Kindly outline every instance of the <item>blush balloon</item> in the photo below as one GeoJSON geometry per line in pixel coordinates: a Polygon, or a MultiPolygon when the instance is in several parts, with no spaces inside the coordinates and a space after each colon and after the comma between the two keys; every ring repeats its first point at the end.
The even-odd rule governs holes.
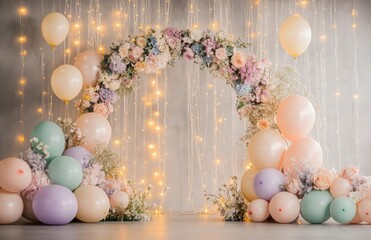
{"type": "Polygon", "coordinates": [[[23,203],[21,198],[18,193],[13,193],[7,192],[2,189],[0,189],[0,224],[10,224],[16,222],[22,216],[23,208],[23,203]]]}
{"type": "Polygon", "coordinates": [[[368,199],[361,201],[358,206],[358,213],[362,220],[369,224],[371,224],[371,199],[368,199]]]}
{"type": "Polygon", "coordinates": [[[81,53],[77,56],[74,64],[80,71],[82,75],[83,79],[83,84],[84,88],[95,85],[98,78],[99,73],[100,69],[100,64],[102,60],[102,56],[97,53],[97,52],[90,50],[81,53]]]}
{"type": "Polygon", "coordinates": [[[342,178],[338,177],[340,178],[336,178],[332,183],[330,187],[330,191],[332,195],[334,198],[343,197],[348,197],[353,188],[351,184],[347,179],[342,178]]]}
{"type": "Polygon", "coordinates": [[[6,158],[0,161],[0,188],[1,188],[9,192],[19,192],[25,189],[30,185],[32,177],[31,170],[28,164],[24,161],[20,159],[16,158],[6,158]]]}
{"type": "Polygon", "coordinates": [[[241,190],[243,195],[248,202],[250,202],[258,198],[258,197],[255,192],[254,187],[254,179],[257,173],[257,171],[253,168],[249,168],[251,169],[246,170],[241,179],[241,190]]]}
{"type": "Polygon", "coordinates": [[[269,203],[266,201],[262,199],[256,199],[250,203],[247,209],[248,218],[255,222],[262,222],[266,220],[269,216],[269,203]]]}
{"type": "Polygon", "coordinates": [[[119,211],[125,210],[128,206],[130,201],[130,197],[129,196],[126,192],[120,191],[116,191],[116,192],[112,194],[109,198],[111,207],[112,209],[121,210],[119,211]]]}
{"type": "Polygon", "coordinates": [[[299,200],[295,195],[288,192],[281,192],[277,194],[271,199],[271,200],[269,204],[269,211],[272,217],[276,222],[281,223],[290,223],[294,221],[298,218],[300,211],[300,205],[299,200]]]}

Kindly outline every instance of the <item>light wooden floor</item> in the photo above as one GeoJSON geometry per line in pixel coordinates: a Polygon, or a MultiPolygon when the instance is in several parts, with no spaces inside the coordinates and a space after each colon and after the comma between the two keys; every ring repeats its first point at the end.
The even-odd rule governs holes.
{"type": "Polygon", "coordinates": [[[371,239],[371,225],[340,225],[332,222],[320,225],[311,225],[303,222],[291,224],[261,223],[241,222],[224,222],[217,216],[211,215],[207,216],[203,215],[163,215],[154,218],[151,222],[103,222],[95,224],[75,223],[77,222],[62,226],[49,226],[34,224],[24,221],[14,225],[0,225],[0,240],[24,239],[51,240],[90,240],[101,239],[105,240],[120,239],[140,240],[145,239],[172,239],[176,240],[187,239],[205,239],[209,240],[230,239],[249,239],[254,240],[258,239],[291,240],[295,239],[306,240],[319,240],[323,239],[330,240],[366,240],[371,239]]]}

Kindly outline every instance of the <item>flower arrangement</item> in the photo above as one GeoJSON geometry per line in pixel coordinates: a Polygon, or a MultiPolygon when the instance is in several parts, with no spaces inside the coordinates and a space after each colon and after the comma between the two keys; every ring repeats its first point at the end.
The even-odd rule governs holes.
{"type": "Polygon", "coordinates": [[[57,118],[56,124],[61,128],[64,134],[66,142],[66,148],[71,148],[69,147],[77,146],[81,145],[81,144],[83,140],[83,136],[81,131],[71,119],[72,118],[67,118],[63,119],[59,117],[60,118],[57,118]]]}
{"type": "Polygon", "coordinates": [[[242,194],[237,187],[237,176],[232,176],[230,185],[224,184],[219,190],[218,194],[205,193],[205,197],[207,201],[211,201],[213,205],[217,206],[219,214],[223,217],[225,221],[242,221],[246,218],[247,202],[242,194]]]}

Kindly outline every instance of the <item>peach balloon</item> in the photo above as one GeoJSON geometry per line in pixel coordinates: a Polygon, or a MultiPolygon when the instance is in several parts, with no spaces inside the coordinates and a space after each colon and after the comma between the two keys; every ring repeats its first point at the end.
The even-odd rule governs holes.
{"type": "Polygon", "coordinates": [[[256,133],[251,139],[248,145],[248,157],[253,165],[257,170],[257,171],[261,170],[265,168],[275,168],[281,171],[283,160],[284,154],[287,148],[287,144],[285,140],[282,136],[277,130],[271,129],[263,130],[256,133]]]}
{"type": "Polygon", "coordinates": [[[358,213],[363,221],[368,222],[366,223],[371,224],[371,199],[367,199],[360,202],[358,208],[358,213]]]}
{"type": "Polygon", "coordinates": [[[248,218],[255,222],[262,222],[266,220],[269,216],[269,204],[266,200],[260,199],[256,199],[250,203],[247,209],[248,218]]]}
{"type": "Polygon", "coordinates": [[[74,191],[78,204],[78,210],[76,218],[83,222],[98,222],[104,219],[108,213],[110,206],[110,202],[108,197],[106,193],[100,188],[96,186],[88,185],[82,185],[74,191]]]}
{"type": "Polygon", "coordinates": [[[246,200],[250,202],[256,199],[258,199],[258,197],[255,192],[254,187],[254,179],[257,172],[254,168],[249,168],[251,169],[246,170],[241,179],[241,189],[242,193],[246,200]]]}
{"type": "Polygon", "coordinates": [[[20,219],[22,215],[23,207],[23,203],[21,198],[18,193],[13,193],[7,192],[2,189],[0,189],[0,224],[10,224],[15,222],[20,219]]]}
{"type": "Polygon", "coordinates": [[[6,158],[0,161],[0,188],[1,188],[9,192],[19,192],[25,189],[30,185],[32,177],[31,170],[28,164],[24,161],[20,159],[16,158],[6,158]]]}
{"type": "Polygon", "coordinates": [[[356,203],[356,205],[357,209],[356,214],[350,223],[351,224],[358,224],[362,222],[363,222],[363,221],[359,213],[359,206],[360,202],[356,203]]]}
{"type": "Polygon", "coordinates": [[[77,56],[74,64],[80,71],[82,75],[83,79],[83,85],[85,88],[90,86],[94,86],[96,83],[100,69],[100,64],[102,60],[102,56],[97,53],[96,51],[89,50],[81,53],[77,56]]]}
{"type": "Polygon", "coordinates": [[[26,198],[23,197],[22,199],[24,208],[23,207],[23,211],[22,216],[27,219],[33,222],[39,222],[39,221],[36,217],[33,211],[32,204],[32,200],[30,200],[26,198]]]}
{"type": "Polygon", "coordinates": [[[44,17],[44,18],[42,22],[42,34],[46,42],[53,48],[57,46],[63,42],[67,36],[69,31],[69,22],[67,18],[62,14],[58,12],[53,12],[44,17]]]}
{"type": "Polygon", "coordinates": [[[128,207],[130,200],[130,199],[129,195],[125,192],[121,191],[118,191],[114,193],[109,197],[111,208],[116,210],[120,210],[120,211],[124,210],[128,207]]]}
{"type": "Polygon", "coordinates": [[[330,193],[332,194],[333,198],[342,197],[349,197],[350,192],[354,189],[353,188],[351,184],[347,179],[342,178],[338,177],[340,178],[336,178],[332,183],[330,187],[330,193]]]}
{"type": "Polygon", "coordinates": [[[278,108],[276,117],[277,125],[282,134],[290,141],[294,141],[300,138],[307,137],[314,125],[315,119],[315,110],[311,102],[305,97],[298,95],[291,95],[281,101],[278,108]]]}
{"type": "Polygon", "coordinates": [[[321,147],[318,142],[311,138],[307,137],[303,138],[297,140],[297,141],[293,142],[286,152],[283,164],[283,169],[285,173],[290,172],[293,167],[298,165],[298,161],[305,161],[309,164],[316,169],[322,167],[323,157],[323,153],[321,147]]]}
{"type": "Polygon", "coordinates": [[[272,217],[276,222],[281,223],[290,223],[294,221],[298,218],[300,211],[300,205],[299,200],[295,195],[288,192],[281,192],[277,194],[276,194],[271,200],[269,204],[269,211],[272,217]]]}
{"type": "Polygon", "coordinates": [[[106,118],[98,113],[91,112],[83,115],[78,118],[76,122],[77,127],[81,129],[82,134],[84,137],[83,141],[84,143],[83,147],[92,152],[93,152],[97,144],[102,144],[106,145],[109,143],[111,136],[111,132],[112,132],[110,124],[106,118]]]}
{"type": "Polygon", "coordinates": [[[75,98],[80,92],[82,88],[83,84],[83,80],[81,72],[76,67],[72,65],[65,64],[60,66],[54,70],[51,79],[51,86],[54,93],[57,97],[63,101],[69,101],[75,98]]]}

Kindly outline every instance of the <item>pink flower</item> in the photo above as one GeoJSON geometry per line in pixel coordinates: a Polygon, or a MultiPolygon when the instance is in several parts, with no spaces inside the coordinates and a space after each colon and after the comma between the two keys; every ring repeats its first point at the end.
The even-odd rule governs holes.
{"type": "Polygon", "coordinates": [[[94,112],[102,115],[103,116],[107,117],[109,110],[105,104],[101,103],[97,104],[95,104],[93,110],[94,112]]]}
{"type": "Polygon", "coordinates": [[[27,199],[32,200],[38,190],[45,186],[47,186],[51,184],[50,179],[49,179],[47,174],[43,171],[34,171],[36,172],[32,172],[32,179],[30,184],[26,189],[21,192],[21,196],[27,199]]]}
{"type": "Polygon", "coordinates": [[[188,48],[186,48],[186,50],[183,55],[184,59],[189,60],[195,59],[194,58],[194,51],[193,53],[192,49],[188,48]]]}
{"type": "Polygon", "coordinates": [[[137,62],[134,67],[137,72],[141,72],[145,70],[146,66],[144,62],[137,62]]]}
{"type": "Polygon", "coordinates": [[[168,44],[171,49],[177,48],[176,47],[178,42],[177,39],[173,38],[168,38],[167,41],[168,44]]]}
{"type": "Polygon", "coordinates": [[[220,60],[225,60],[227,57],[227,53],[225,49],[223,48],[218,48],[217,50],[216,48],[215,54],[216,58],[220,60]]]}
{"type": "Polygon", "coordinates": [[[313,179],[314,188],[318,190],[325,190],[329,189],[329,188],[334,180],[335,180],[336,176],[325,168],[319,168],[314,172],[313,179]]]}
{"type": "Polygon", "coordinates": [[[133,57],[133,58],[137,59],[141,57],[143,53],[144,52],[142,48],[137,46],[138,47],[134,47],[131,54],[133,57]]]}
{"type": "Polygon", "coordinates": [[[350,166],[344,167],[341,172],[340,177],[347,179],[351,181],[356,178],[359,174],[359,168],[355,166],[351,165],[350,166]]]}
{"type": "Polygon", "coordinates": [[[147,39],[144,37],[141,36],[136,38],[136,43],[139,47],[144,48],[147,46],[147,39]]]}
{"type": "Polygon", "coordinates": [[[257,123],[257,128],[261,130],[265,129],[269,129],[270,127],[270,123],[268,119],[260,119],[257,123]]]}
{"type": "Polygon", "coordinates": [[[246,63],[246,56],[242,53],[239,52],[235,53],[232,57],[231,62],[233,66],[239,69],[243,67],[246,63]]]}
{"type": "Polygon", "coordinates": [[[287,191],[295,195],[300,195],[302,190],[302,188],[301,184],[302,184],[298,178],[291,178],[286,182],[285,187],[287,191]]]}

